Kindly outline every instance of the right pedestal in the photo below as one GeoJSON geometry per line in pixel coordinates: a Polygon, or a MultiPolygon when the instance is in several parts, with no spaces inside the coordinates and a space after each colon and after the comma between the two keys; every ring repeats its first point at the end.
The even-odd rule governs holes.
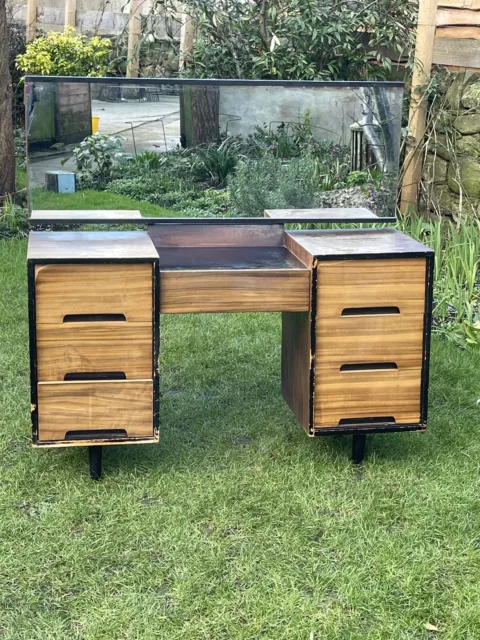
{"type": "Polygon", "coordinates": [[[310,436],[336,432],[353,433],[422,429],[426,427],[433,254],[430,249],[393,229],[375,230],[307,231],[288,232],[286,246],[312,269],[312,292],[311,311],[307,313],[283,313],[282,391],[293,412],[310,436]]]}

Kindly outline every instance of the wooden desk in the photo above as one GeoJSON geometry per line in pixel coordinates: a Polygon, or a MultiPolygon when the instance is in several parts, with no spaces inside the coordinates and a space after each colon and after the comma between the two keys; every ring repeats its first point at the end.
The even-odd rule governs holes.
{"type": "Polygon", "coordinates": [[[282,224],[257,225],[185,224],[152,225],[147,232],[30,232],[28,259],[31,349],[33,441],[36,446],[90,446],[92,478],[100,476],[99,446],[106,444],[122,444],[158,441],[158,367],[159,313],[282,311],[282,394],[309,436],[343,433],[353,434],[353,460],[363,459],[366,433],[389,431],[422,430],[426,427],[433,251],[394,229],[323,231],[285,231],[282,224]]]}

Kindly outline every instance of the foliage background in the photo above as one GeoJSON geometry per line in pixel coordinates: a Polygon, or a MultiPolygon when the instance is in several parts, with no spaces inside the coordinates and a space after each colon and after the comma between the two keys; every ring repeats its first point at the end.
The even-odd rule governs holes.
{"type": "MultiPolygon", "coordinates": [[[[297,79],[330,79],[335,80],[384,78],[389,75],[393,62],[410,57],[413,43],[413,28],[416,18],[416,5],[408,0],[377,0],[373,2],[334,0],[255,0],[248,2],[241,0],[188,0],[183,4],[186,17],[194,20],[195,36],[193,48],[187,56],[187,75],[198,77],[297,79]]],[[[172,0],[155,0],[152,11],[166,17],[176,16],[177,4],[172,0]]]]}

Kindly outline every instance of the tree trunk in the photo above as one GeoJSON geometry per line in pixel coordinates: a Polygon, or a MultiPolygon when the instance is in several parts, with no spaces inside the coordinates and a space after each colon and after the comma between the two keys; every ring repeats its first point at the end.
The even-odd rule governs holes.
{"type": "Polygon", "coordinates": [[[191,98],[192,120],[192,146],[213,142],[217,142],[220,134],[219,129],[219,88],[211,85],[205,86],[200,86],[192,87],[191,98]]]}
{"type": "Polygon", "coordinates": [[[15,161],[13,131],[12,110],[13,93],[11,79],[9,69],[9,54],[6,9],[6,0],[0,0],[0,202],[3,200],[4,196],[15,192],[15,161]]]}

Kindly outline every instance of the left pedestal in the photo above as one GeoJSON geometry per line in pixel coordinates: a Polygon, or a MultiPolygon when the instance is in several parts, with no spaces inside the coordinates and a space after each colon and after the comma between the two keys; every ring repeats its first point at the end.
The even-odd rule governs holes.
{"type": "Polygon", "coordinates": [[[115,444],[159,442],[158,418],[159,274],[158,254],[146,232],[31,232],[29,237],[28,266],[31,377],[31,403],[34,446],[97,446],[115,444]]]}

